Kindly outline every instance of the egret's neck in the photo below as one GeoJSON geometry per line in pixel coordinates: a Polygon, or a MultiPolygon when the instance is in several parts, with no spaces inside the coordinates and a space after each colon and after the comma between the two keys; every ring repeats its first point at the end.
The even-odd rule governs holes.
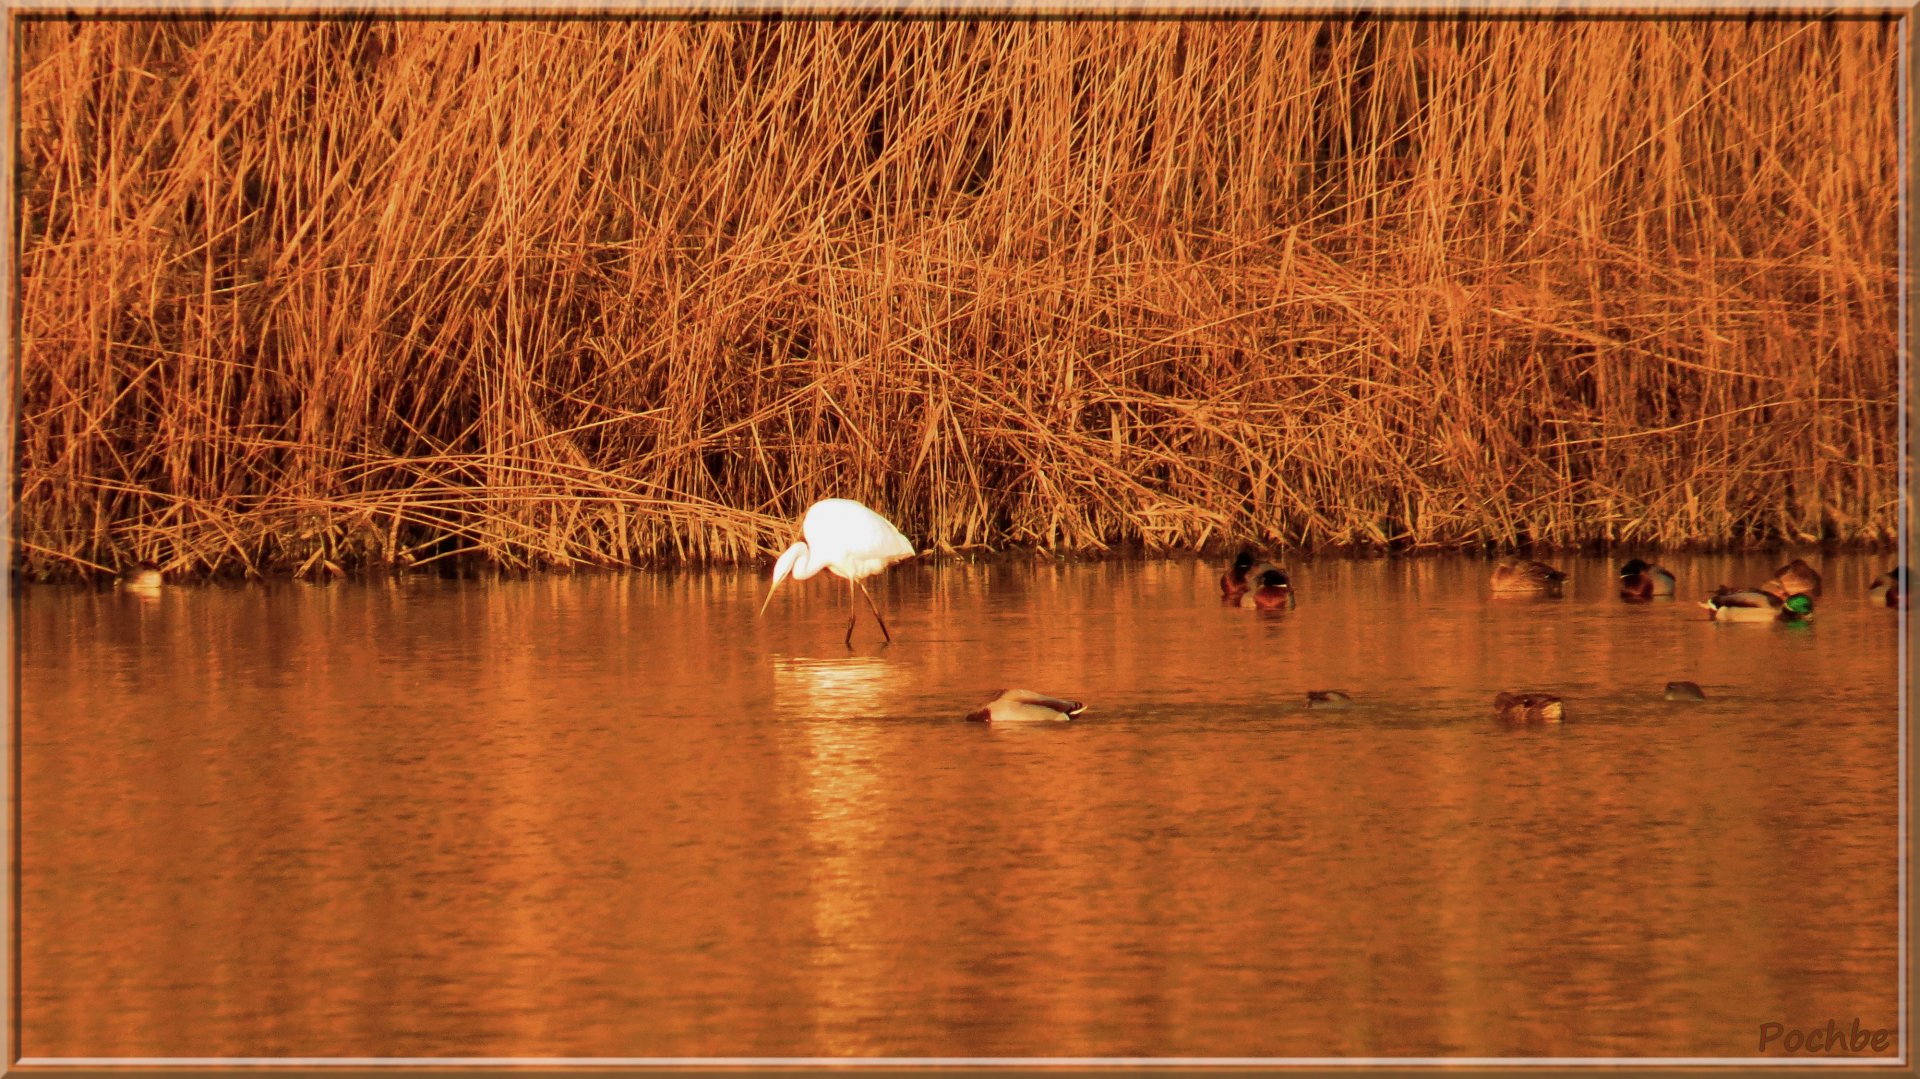
{"type": "Polygon", "coordinates": [[[825,566],[812,558],[813,553],[807,543],[799,542],[790,547],[781,560],[792,559],[790,573],[791,577],[796,580],[806,580],[819,573],[825,566]]]}

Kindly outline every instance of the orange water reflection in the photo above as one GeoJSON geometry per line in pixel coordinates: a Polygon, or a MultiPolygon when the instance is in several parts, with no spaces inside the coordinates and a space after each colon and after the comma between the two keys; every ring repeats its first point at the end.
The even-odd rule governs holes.
{"type": "MultiPolygon", "coordinates": [[[[1628,606],[1613,599],[1606,565],[1578,560],[1564,600],[1493,604],[1479,563],[1443,560],[1295,562],[1300,609],[1269,619],[1219,605],[1207,592],[1219,568],[1194,562],[899,568],[885,582],[894,646],[842,648],[844,594],[800,588],[757,619],[757,573],[171,590],[157,599],[35,588],[15,606],[22,651],[23,1056],[1743,1055],[1763,1023],[1895,1025],[1896,749],[1895,616],[1858,600],[1878,561],[1826,558],[1830,595],[1810,631],[1708,624],[1688,603],[1628,606]],[[960,718],[1005,684],[1065,693],[1091,702],[1080,723],[1033,730],[993,730],[960,718]],[[1564,694],[1573,720],[1560,729],[1505,730],[1490,718],[1493,691],[1538,685],[1564,694]],[[1700,681],[1711,699],[1689,707],[1660,700],[1670,677],[1700,681]],[[1304,690],[1352,691],[1355,709],[1306,713],[1304,690]]],[[[1683,596],[1766,576],[1767,558],[1677,564],[1683,596]]]]}

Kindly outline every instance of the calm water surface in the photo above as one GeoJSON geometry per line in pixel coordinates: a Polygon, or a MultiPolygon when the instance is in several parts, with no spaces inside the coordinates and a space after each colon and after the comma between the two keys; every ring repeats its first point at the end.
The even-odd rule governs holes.
{"type": "Polygon", "coordinates": [[[896,640],[883,650],[870,618],[844,649],[845,587],[825,579],[785,588],[762,619],[763,573],[549,577],[523,582],[178,588],[158,597],[28,588],[15,603],[20,659],[23,1056],[899,1056],[1750,1055],[1760,1024],[1896,1026],[1898,618],[1863,595],[1888,558],[1818,557],[1830,589],[1811,628],[1711,624],[1691,601],[1716,584],[1762,581],[1778,557],[1673,558],[1683,602],[1631,606],[1614,599],[1608,563],[1564,558],[1575,580],[1561,601],[1492,601],[1484,561],[1293,561],[1301,606],[1278,616],[1219,607],[1211,562],[900,567],[877,588],[896,640]],[[1088,700],[1082,721],[1039,729],[991,729],[960,718],[1006,684],[1088,700]],[[1505,729],[1488,708],[1500,688],[1547,688],[1565,695],[1571,720],[1561,728],[1505,729]],[[1304,711],[1306,689],[1351,691],[1351,711],[1304,711]],[[1668,704],[1660,688],[1678,677],[1706,687],[1706,703],[1668,704]]]}

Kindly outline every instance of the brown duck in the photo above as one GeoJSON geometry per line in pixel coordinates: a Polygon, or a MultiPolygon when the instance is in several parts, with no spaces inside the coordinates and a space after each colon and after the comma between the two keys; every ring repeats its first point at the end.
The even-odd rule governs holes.
{"type": "Polygon", "coordinates": [[[1491,582],[1493,591],[1497,593],[1522,593],[1558,594],[1567,574],[1545,563],[1509,556],[1501,559],[1493,571],[1491,582]]]}
{"type": "Polygon", "coordinates": [[[1494,701],[1494,709],[1497,716],[1506,722],[1514,724],[1532,724],[1561,723],[1564,718],[1564,708],[1560,697],[1546,693],[1528,692],[1516,694],[1503,691],[1497,695],[1494,701]]]}
{"type": "Polygon", "coordinates": [[[1784,600],[1794,595],[1819,596],[1822,590],[1820,573],[1803,560],[1797,558],[1777,569],[1773,578],[1761,585],[1761,590],[1784,600]]]}

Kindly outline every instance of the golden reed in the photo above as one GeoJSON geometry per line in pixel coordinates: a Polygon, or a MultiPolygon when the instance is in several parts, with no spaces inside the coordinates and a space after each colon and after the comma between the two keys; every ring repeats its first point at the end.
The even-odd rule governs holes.
{"type": "Polygon", "coordinates": [[[36,577],[155,562],[189,573],[471,558],[512,566],[734,559],[766,553],[814,498],[843,494],[883,508],[924,548],[1216,544],[1246,536],[1293,544],[1885,542],[1896,529],[1896,47],[1891,20],[1749,20],[1121,22],[304,22],[49,20],[22,24],[16,569],[36,577]]]}

